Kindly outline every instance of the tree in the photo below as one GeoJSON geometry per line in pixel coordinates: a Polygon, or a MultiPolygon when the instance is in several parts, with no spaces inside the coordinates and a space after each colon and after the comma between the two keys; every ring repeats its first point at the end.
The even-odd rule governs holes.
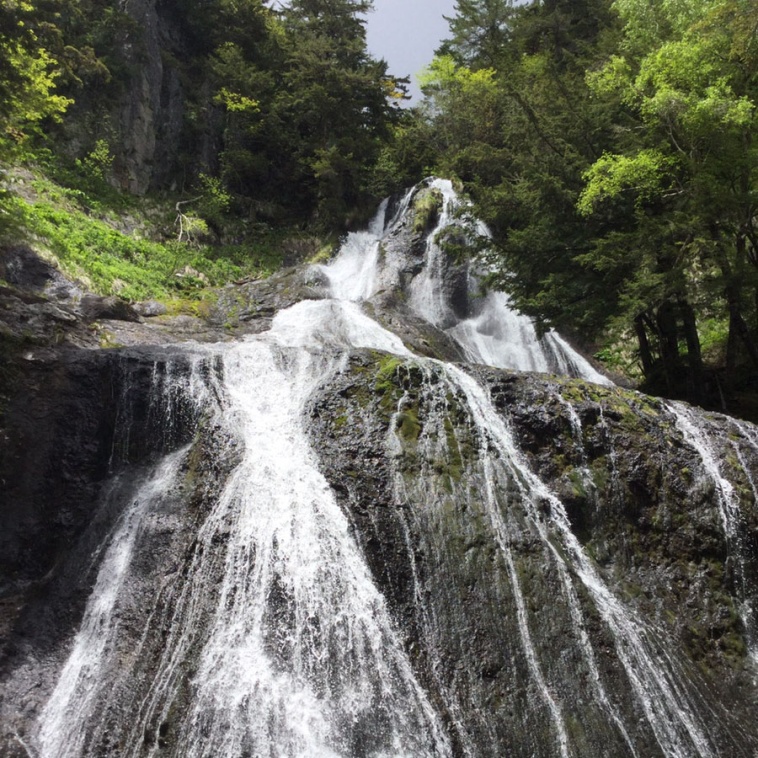
{"type": "Polygon", "coordinates": [[[68,98],[56,93],[56,79],[60,76],[61,67],[52,55],[42,46],[36,27],[39,20],[31,3],[11,0],[0,0],[0,159],[5,160],[34,133],[40,123],[47,119],[59,119],[71,102],[68,98]]]}
{"type": "MultiPolygon", "coordinates": [[[[426,117],[434,123],[435,138],[442,152],[438,164],[441,171],[459,176],[495,237],[486,258],[495,283],[509,290],[518,307],[535,317],[541,327],[556,325],[591,336],[600,330],[615,296],[610,273],[601,274],[581,264],[602,221],[581,222],[574,206],[582,188],[582,171],[601,155],[608,142],[608,114],[595,106],[585,82],[585,70],[598,56],[594,43],[610,22],[606,6],[599,2],[576,4],[554,2],[507,8],[507,38],[496,56],[485,54],[496,63],[490,68],[481,68],[482,56],[472,47],[465,55],[473,64],[469,69],[456,58],[437,57],[425,84],[426,117]],[[598,7],[598,16],[584,16],[593,7],[598,7]]],[[[469,3],[459,29],[476,20],[475,11],[486,11],[485,3],[469,3]]],[[[455,36],[447,45],[453,52],[461,47],[455,36]]]]}
{"type": "Polygon", "coordinates": [[[739,379],[739,368],[758,374],[758,235],[756,146],[758,62],[758,8],[748,0],[543,0],[507,9],[498,45],[490,46],[485,18],[497,4],[473,0],[459,3],[446,41],[425,82],[426,103],[416,112],[432,126],[430,139],[439,150],[438,168],[460,177],[495,236],[486,257],[494,281],[510,291],[513,301],[543,327],[556,326],[590,340],[634,335],[648,389],[701,401],[717,395],[702,349],[704,334],[717,332],[720,321],[728,324],[725,363],[728,377],[739,379]]]}
{"type": "Polygon", "coordinates": [[[509,46],[511,31],[511,24],[514,13],[512,0],[457,0],[454,10],[456,15],[446,18],[449,24],[451,37],[444,41],[437,53],[438,56],[451,56],[457,63],[474,68],[496,66],[509,46]]]}
{"type": "Polygon", "coordinates": [[[755,31],[758,15],[752,3],[735,0],[649,4],[630,0],[620,0],[616,4],[625,23],[625,39],[618,53],[588,79],[596,95],[622,102],[637,124],[619,136],[614,151],[601,156],[588,170],[579,209],[586,217],[618,207],[623,196],[633,199],[636,223],[630,233],[637,242],[637,268],[626,287],[639,290],[639,281],[655,273],[658,282],[640,299],[631,299],[629,315],[635,320],[641,345],[656,343],[668,392],[681,392],[674,375],[685,371],[688,396],[697,400],[705,393],[697,320],[712,316],[718,307],[726,311],[729,327],[726,361],[731,378],[742,351],[758,371],[758,346],[747,313],[756,316],[755,302],[758,292],[756,217],[758,154],[753,138],[757,123],[756,57],[747,39],[755,31]],[[651,239],[658,243],[653,251],[641,241],[651,239]],[[746,291],[754,292],[752,303],[746,300],[746,291]],[[683,341],[686,361],[680,354],[683,341]]]}
{"type": "Polygon", "coordinates": [[[399,116],[395,103],[402,94],[398,81],[388,74],[386,62],[372,58],[367,51],[364,15],[372,4],[361,0],[294,0],[283,14],[285,61],[281,91],[272,105],[270,117],[287,128],[288,150],[292,163],[292,177],[300,197],[309,205],[321,225],[344,225],[351,211],[365,201],[372,167],[378,158],[383,142],[389,138],[390,128],[399,116]]]}

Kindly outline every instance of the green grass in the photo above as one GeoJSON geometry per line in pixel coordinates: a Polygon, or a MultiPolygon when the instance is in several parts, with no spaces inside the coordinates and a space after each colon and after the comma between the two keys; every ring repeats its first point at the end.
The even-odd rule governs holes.
{"type": "Polygon", "coordinates": [[[0,218],[4,223],[3,236],[6,242],[27,242],[44,255],[55,259],[63,272],[99,294],[115,294],[129,301],[150,300],[200,299],[207,288],[221,285],[242,277],[264,277],[278,270],[282,264],[282,245],[290,230],[276,230],[260,227],[239,236],[246,241],[236,245],[204,244],[180,242],[173,238],[174,200],[158,202],[107,193],[95,198],[79,189],[63,187],[38,174],[33,180],[22,182],[0,196],[0,218]],[[130,224],[123,223],[128,215],[130,224]],[[135,228],[131,233],[122,229],[135,228]]]}

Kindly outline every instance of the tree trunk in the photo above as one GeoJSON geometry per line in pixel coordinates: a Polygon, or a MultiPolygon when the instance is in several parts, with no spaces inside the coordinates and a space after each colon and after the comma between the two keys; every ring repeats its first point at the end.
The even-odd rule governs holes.
{"type": "Polygon", "coordinates": [[[637,336],[639,349],[638,350],[644,375],[648,378],[652,375],[654,363],[646,328],[644,315],[640,314],[634,320],[635,331],[637,336]]]}
{"type": "Polygon", "coordinates": [[[694,403],[700,403],[704,395],[704,376],[701,349],[694,310],[688,301],[681,296],[678,302],[680,312],[682,316],[684,334],[687,346],[688,366],[688,385],[687,389],[688,399],[694,403]]]}
{"type": "MultiPolygon", "coordinates": [[[[729,320],[729,329],[727,367],[732,369],[736,368],[736,348],[738,339],[742,342],[754,366],[758,371],[758,349],[742,314],[742,283],[739,276],[735,276],[728,258],[721,245],[717,244],[716,249],[716,258],[725,282],[724,291],[728,306],[729,320]]],[[[745,239],[743,235],[738,235],[735,242],[738,257],[739,261],[745,253],[745,239]]]]}
{"type": "Polygon", "coordinates": [[[673,304],[669,301],[664,301],[658,309],[656,316],[656,325],[658,333],[659,344],[667,392],[670,396],[675,394],[679,383],[677,379],[678,369],[680,365],[680,356],[678,346],[678,334],[676,312],[673,304]]]}

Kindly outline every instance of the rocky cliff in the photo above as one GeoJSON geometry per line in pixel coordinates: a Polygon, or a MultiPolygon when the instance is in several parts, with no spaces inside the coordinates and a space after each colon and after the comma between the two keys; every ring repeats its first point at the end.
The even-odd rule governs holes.
{"type": "Polygon", "coordinates": [[[1,293],[6,322],[2,372],[0,551],[2,618],[0,745],[7,756],[163,755],[706,756],[752,756],[758,748],[755,675],[758,431],[753,425],[592,381],[471,364],[466,334],[479,334],[478,349],[525,358],[494,333],[501,303],[477,295],[455,264],[447,297],[430,301],[441,212],[421,220],[411,197],[366,237],[352,236],[335,263],[224,291],[206,324],[89,318],[75,293],[55,300],[51,273],[20,276],[1,293]],[[98,336],[105,327],[132,346],[101,349],[98,336]],[[62,326],[46,338],[47,318],[62,326]]]}
{"type": "Polygon", "coordinates": [[[99,36],[97,53],[105,57],[112,68],[106,80],[100,80],[76,89],[72,94],[75,101],[69,110],[64,126],[64,145],[80,159],[96,146],[97,139],[107,143],[113,163],[108,168],[109,179],[122,191],[141,196],[152,190],[183,188],[182,184],[200,171],[215,169],[220,139],[219,114],[213,109],[209,72],[202,67],[206,50],[199,50],[195,31],[191,31],[191,5],[160,0],[124,0],[106,11],[104,18],[98,19],[104,26],[94,33],[99,36]],[[189,178],[186,162],[191,154],[193,165],[189,178]]]}

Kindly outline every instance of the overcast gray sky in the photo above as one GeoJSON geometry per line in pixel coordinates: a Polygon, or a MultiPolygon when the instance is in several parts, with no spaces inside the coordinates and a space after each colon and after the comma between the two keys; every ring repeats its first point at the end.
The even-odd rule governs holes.
{"type": "Polygon", "coordinates": [[[367,37],[369,50],[376,57],[388,61],[390,73],[396,76],[410,75],[412,79],[411,93],[414,97],[410,104],[415,105],[420,94],[415,83],[415,77],[423,67],[430,63],[434,52],[442,39],[448,36],[449,29],[443,15],[452,16],[456,0],[374,0],[374,11],[368,14],[367,37]]]}

